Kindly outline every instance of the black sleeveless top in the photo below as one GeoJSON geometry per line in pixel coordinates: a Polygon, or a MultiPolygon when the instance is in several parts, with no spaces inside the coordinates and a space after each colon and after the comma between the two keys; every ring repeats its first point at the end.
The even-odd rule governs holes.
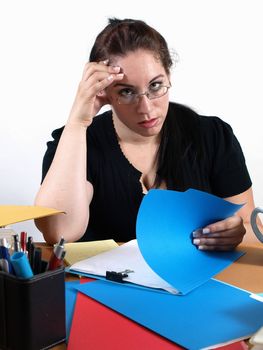
{"type": "MultiPolygon", "coordinates": [[[[87,130],[87,178],[92,184],[94,188],[94,193],[90,208],[90,220],[86,231],[80,241],[108,239],[124,242],[135,238],[136,217],[143,196],[142,187],[140,181],[141,173],[131,165],[122,152],[119,145],[113,124],[111,110],[95,117],[92,124],[87,130]]],[[[199,141],[205,151],[202,157],[197,161],[193,162],[193,148],[189,148],[182,158],[180,166],[182,179],[180,179],[176,188],[167,185],[168,189],[183,191],[192,188],[208,192],[224,198],[242,193],[252,185],[240,145],[229,125],[217,117],[201,116],[179,104],[170,103],[167,118],[180,118],[181,126],[188,120],[188,128],[191,122],[199,135],[199,141]]],[[[47,150],[43,159],[42,182],[52,162],[63,128],[52,131],[53,141],[47,142],[47,150]]]]}

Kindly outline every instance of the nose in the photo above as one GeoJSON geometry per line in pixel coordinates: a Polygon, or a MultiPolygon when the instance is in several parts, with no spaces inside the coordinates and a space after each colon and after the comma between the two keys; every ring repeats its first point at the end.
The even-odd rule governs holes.
{"type": "Polygon", "coordinates": [[[150,101],[146,95],[147,94],[140,94],[142,95],[138,96],[137,108],[137,112],[141,114],[148,114],[150,113],[152,109],[152,105],[151,100],[150,101]]]}

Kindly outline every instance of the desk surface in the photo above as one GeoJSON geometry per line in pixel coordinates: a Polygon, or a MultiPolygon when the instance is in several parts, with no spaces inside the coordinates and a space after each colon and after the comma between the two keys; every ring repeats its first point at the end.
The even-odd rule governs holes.
{"type": "Polygon", "coordinates": [[[248,245],[242,244],[237,249],[247,253],[244,255],[215,277],[220,280],[243,289],[245,289],[255,293],[263,293],[263,243],[257,243],[252,245],[248,245]]]}
{"type": "MultiPolygon", "coordinates": [[[[244,289],[248,290],[255,293],[259,293],[263,292],[263,244],[259,243],[249,245],[245,244],[241,244],[237,249],[247,253],[241,257],[227,268],[214,277],[217,279],[235,286],[244,289]]],[[[44,244],[38,244],[42,247],[44,259],[48,259],[52,251],[52,247],[49,247],[44,244]]],[[[66,344],[61,344],[51,349],[55,350],[62,350],[66,349],[66,344]]],[[[66,280],[76,279],[77,277],[71,275],[67,275],[66,280]]]]}

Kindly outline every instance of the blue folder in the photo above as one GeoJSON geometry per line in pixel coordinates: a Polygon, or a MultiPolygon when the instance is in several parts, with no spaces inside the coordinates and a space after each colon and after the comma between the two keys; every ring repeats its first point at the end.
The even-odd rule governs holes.
{"type": "Polygon", "coordinates": [[[263,303],[251,298],[249,293],[221,282],[212,279],[207,282],[186,295],[177,296],[169,294],[160,294],[150,290],[144,290],[130,287],[126,285],[120,285],[106,282],[100,280],[79,285],[78,290],[103,304],[176,343],[190,350],[197,350],[237,339],[247,338],[261,327],[263,323],[263,303]]]}
{"type": "Polygon", "coordinates": [[[143,200],[140,206],[136,226],[136,236],[141,253],[148,264],[157,274],[183,294],[187,293],[213,277],[243,254],[241,251],[215,251],[211,252],[198,250],[191,242],[192,231],[204,227],[209,224],[222,220],[234,214],[243,205],[237,205],[211,194],[192,189],[182,192],[167,190],[160,190],[150,190],[143,200]]]}

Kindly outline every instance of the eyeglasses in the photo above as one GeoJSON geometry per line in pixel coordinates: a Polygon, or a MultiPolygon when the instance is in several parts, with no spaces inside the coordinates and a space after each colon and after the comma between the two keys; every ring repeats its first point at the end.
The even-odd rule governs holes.
{"type": "Polygon", "coordinates": [[[166,94],[171,86],[157,85],[159,86],[154,87],[150,87],[148,90],[143,93],[136,93],[129,88],[124,89],[119,92],[120,94],[117,99],[118,103],[121,104],[127,105],[134,104],[138,102],[140,97],[145,95],[149,100],[160,98],[166,94]]]}

